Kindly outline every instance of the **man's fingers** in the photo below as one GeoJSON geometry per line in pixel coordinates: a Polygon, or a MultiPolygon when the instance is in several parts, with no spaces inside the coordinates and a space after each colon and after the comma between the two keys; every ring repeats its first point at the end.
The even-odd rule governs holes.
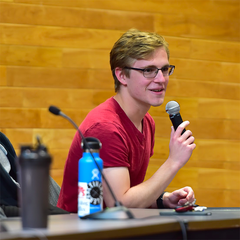
{"type": "Polygon", "coordinates": [[[179,136],[183,133],[181,132],[191,123],[189,121],[185,121],[181,123],[176,130],[176,132],[179,136]]]}

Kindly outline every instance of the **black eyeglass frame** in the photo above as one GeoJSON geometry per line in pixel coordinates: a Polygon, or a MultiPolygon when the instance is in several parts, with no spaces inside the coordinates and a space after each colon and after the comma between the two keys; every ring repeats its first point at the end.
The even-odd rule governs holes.
{"type": "Polygon", "coordinates": [[[155,78],[157,75],[160,69],[161,70],[163,74],[163,71],[162,70],[167,67],[171,68],[169,73],[168,76],[172,75],[174,71],[175,67],[174,65],[170,65],[166,66],[161,67],[163,68],[152,67],[148,67],[141,69],[141,68],[125,67],[123,68],[126,69],[133,70],[142,71],[144,77],[150,79],[155,78]],[[153,77],[146,77],[144,74],[148,68],[156,68],[155,76],[153,77]]]}

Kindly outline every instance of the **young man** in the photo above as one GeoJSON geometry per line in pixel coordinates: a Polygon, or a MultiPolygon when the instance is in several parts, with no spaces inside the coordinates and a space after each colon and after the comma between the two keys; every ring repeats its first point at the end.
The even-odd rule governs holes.
{"type": "MultiPolygon", "coordinates": [[[[115,84],[116,95],[101,104],[90,112],[80,126],[80,128],[86,138],[91,136],[99,139],[102,144],[100,155],[104,162],[104,173],[112,188],[118,200],[125,206],[131,208],[165,207],[172,208],[194,200],[194,192],[189,186],[170,193],[164,191],[176,174],[185,164],[189,159],[195,147],[194,140],[191,131],[188,130],[181,136],[182,130],[190,123],[187,121],[183,122],[176,131],[172,128],[169,147],[170,149],[169,157],[150,179],[144,180],[150,157],[153,155],[155,124],[148,112],[151,106],[160,106],[163,102],[169,79],[169,75],[173,74],[174,66],[169,64],[169,54],[168,45],[162,37],[154,33],[148,33],[139,31],[135,29],[130,29],[116,42],[111,51],[110,56],[110,62],[115,84]]],[[[62,208],[70,212],[77,212],[78,176],[77,172],[78,160],[82,157],[81,140],[77,132],[76,133],[68,155],[65,167],[63,182],[58,203],[58,207],[62,208]]],[[[109,191],[103,181],[103,193],[105,205],[109,207],[114,206],[114,201],[109,191]]]]}

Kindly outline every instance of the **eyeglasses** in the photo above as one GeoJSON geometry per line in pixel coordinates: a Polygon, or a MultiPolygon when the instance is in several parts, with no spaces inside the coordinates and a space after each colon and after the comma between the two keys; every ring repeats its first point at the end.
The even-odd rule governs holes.
{"type": "Polygon", "coordinates": [[[140,71],[142,71],[144,77],[147,78],[155,78],[157,75],[160,69],[161,71],[163,75],[164,76],[168,76],[172,75],[173,71],[174,73],[175,66],[173,65],[167,65],[169,66],[165,66],[159,69],[160,68],[155,67],[155,66],[143,68],[144,69],[139,68],[125,67],[125,69],[135,70],[140,71]]]}

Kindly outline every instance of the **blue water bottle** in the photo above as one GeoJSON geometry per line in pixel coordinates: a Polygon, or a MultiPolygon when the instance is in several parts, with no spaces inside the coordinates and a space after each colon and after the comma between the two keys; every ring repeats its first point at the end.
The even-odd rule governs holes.
{"type": "Polygon", "coordinates": [[[81,146],[83,150],[83,157],[79,160],[78,183],[78,215],[80,218],[85,216],[102,210],[103,206],[102,178],[101,173],[99,169],[103,170],[103,162],[99,155],[99,151],[101,147],[101,142],[96,138],[91,137],[87,137],[86,140],[96,161],[93,159],[89,150],[82,140],[81,146]],[[97,167],[96,162],[99,167],[97,167]]]}

